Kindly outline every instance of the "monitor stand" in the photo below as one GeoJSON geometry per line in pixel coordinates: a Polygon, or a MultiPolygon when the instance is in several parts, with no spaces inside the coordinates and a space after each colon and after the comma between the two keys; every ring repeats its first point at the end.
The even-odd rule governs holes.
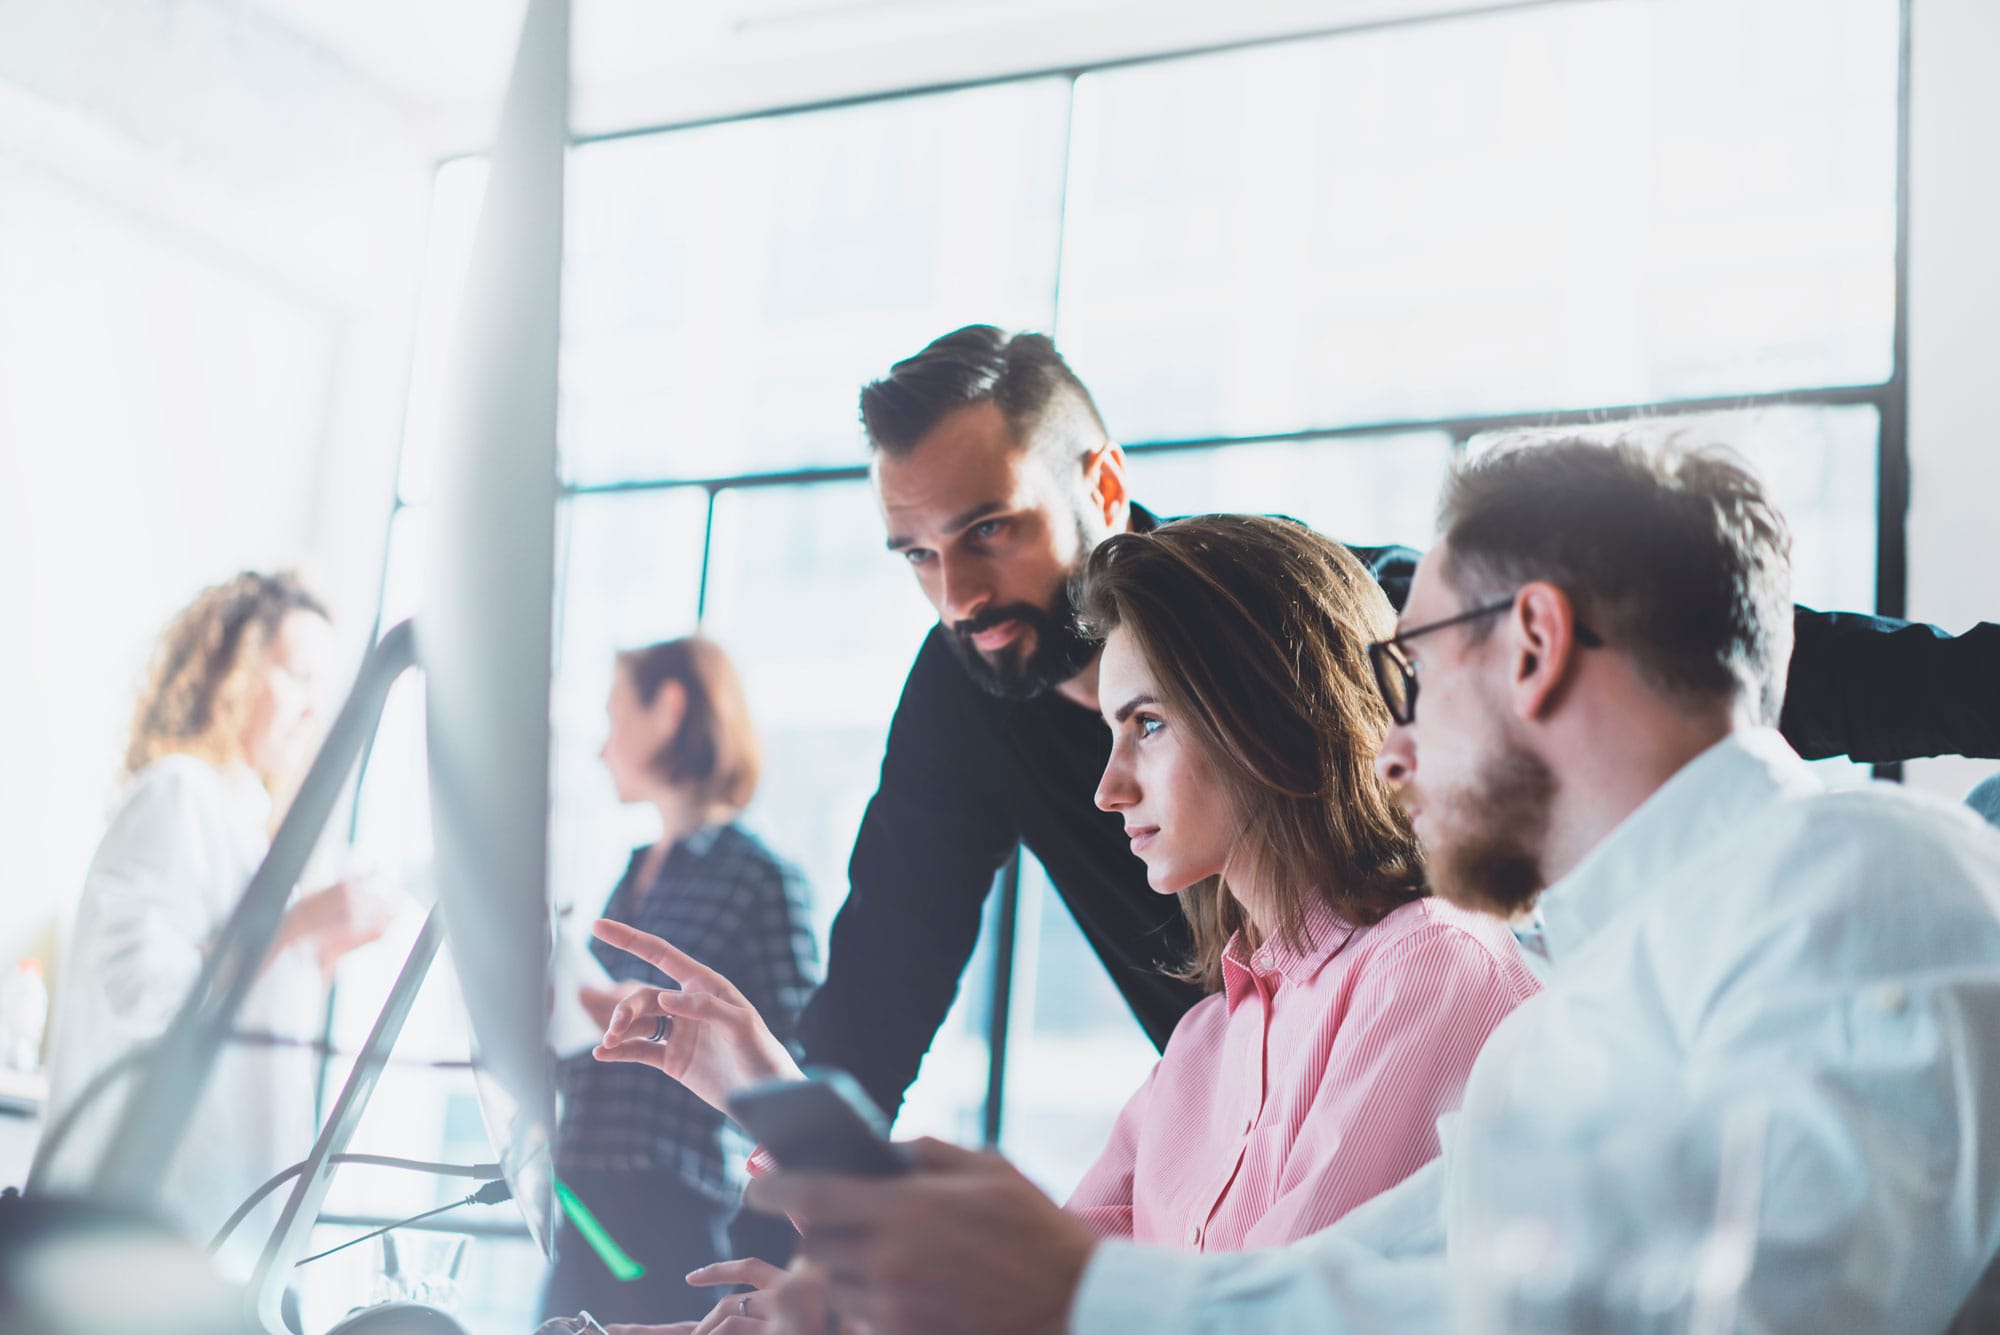
{"type": "Polygon", "coordinates": [[[281,1308],[288,1280],[315,1224],[331,1181],[336,1156],[345,1152],[423,984],[444,936],[440,909],[432,907],[321,1130],[255,1268],[248,1287],[258,1319],[269,1332],[284,1332],[281,1308]]]}
{"type": "MultiPolygon", "coordinates": [[[[135,1083],[88,1189],[89,1198],[114,1208],[157,1215],[162,1166],[180,1145],[216,1059],[274,941],[291,893],[338,804],[350,773],[375,735],[390,689],[418,660],[413,622],[403,621],[389,630],[364,659],[354,685],[272,841],[272,847],[216,939],[197,981],[176,1016],[128,1077],[135,1083]]],[[[286,1286],[329,1188],[336,1155],[345,1152],[444,938],[441,908],[432,907],[260,1255],[248,1290],[257,1323],[273,1335],[288,1331],[281,1310],[286,1286]]],[[[29,1194],[41,1194],[62,1132],[84,1110],[81,1102],[61,1126],[50,1127],[29,1177],[29,1194]]],[[[84,1099],[103,1096],[115,1080],[85,1090],[84,1099]]]]}

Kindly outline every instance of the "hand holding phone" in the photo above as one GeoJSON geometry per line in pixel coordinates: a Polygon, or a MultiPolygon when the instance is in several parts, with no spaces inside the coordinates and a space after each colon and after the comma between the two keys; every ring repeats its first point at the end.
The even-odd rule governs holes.
{"type": "Polygon", "coordinates": [[[886,1120],[854,1079],[840,1070],[808,1067],[803,1080],[775,1079],[747,1086],[728,1096],[728,1113],[767,1149],[783,1169],[869,1177],[895,1176],[909,1171],[912,1165],[902,1148],[888,1141],[886,1120]]]}

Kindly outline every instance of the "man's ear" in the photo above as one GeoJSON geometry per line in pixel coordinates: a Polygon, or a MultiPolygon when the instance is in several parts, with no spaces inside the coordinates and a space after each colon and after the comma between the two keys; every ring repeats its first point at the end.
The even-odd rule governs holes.
{"type": "Polygon", "coordinates": [[[1507,633],[1511,636],[1513,659],[1510,685],[1518,715],[1525,719],[1541,719],[1554,709],[1579,668],[1576,613],[1573,602],[1563,589],[1546,581],[1536,581],[1523,586],[1507,619],[1507,633]]]}
{"type": "Polygon", "coordinates": [[[1113,532],[1123,532],[1128,526],[1130,499],[1127,487],[1127,460],[1121,446],[1115,442],[1107,441],[1084,458],[1084,479],[1091,510],[1113,532]]]}

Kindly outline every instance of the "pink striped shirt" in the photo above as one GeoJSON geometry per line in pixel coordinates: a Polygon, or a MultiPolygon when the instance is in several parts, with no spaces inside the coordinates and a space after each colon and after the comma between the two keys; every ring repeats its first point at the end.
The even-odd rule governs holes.
{"type": "Polygon", "coordinates": [[[1202,1251],[1227,1251],[1279,1244],[1313,1233],[1412,1173],[1439,1153],[1435,1119],[1456,1106],[1471,1065],[1490,1031],[1537,988],[1504,924],[1431,898],[1404,905],[1373,926],[1353,929],[1320,906],[1306,918],[1310,948],[1296,952],[1275,938],[1249,958],[1239,935],[1224,952],[1222,992],[1204,998],[1179,1022],[1160,1061],[1118,1117],[1106,1148],[1065,1207],[1100,1234],[1202,1251]]]}

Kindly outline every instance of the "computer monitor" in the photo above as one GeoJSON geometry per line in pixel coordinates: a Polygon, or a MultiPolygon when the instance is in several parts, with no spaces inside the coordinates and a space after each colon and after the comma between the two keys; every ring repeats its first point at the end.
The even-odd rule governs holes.
{"type": "Polygon", "coordinates": [[[547,1036],[552,935],[547,889],[554,530],[557,491],[556,386],[568,84],[566,0],[535,0],[529,5],[496,139],[463,298],[436,476],[432,562],[418,619],[418,654],[425,671],[431,802],[439,901],[472,1028],[475,1067],[484,1116],[532,1235],[547,1250],[553,1220],[554,1079],[547,1036]]]}

